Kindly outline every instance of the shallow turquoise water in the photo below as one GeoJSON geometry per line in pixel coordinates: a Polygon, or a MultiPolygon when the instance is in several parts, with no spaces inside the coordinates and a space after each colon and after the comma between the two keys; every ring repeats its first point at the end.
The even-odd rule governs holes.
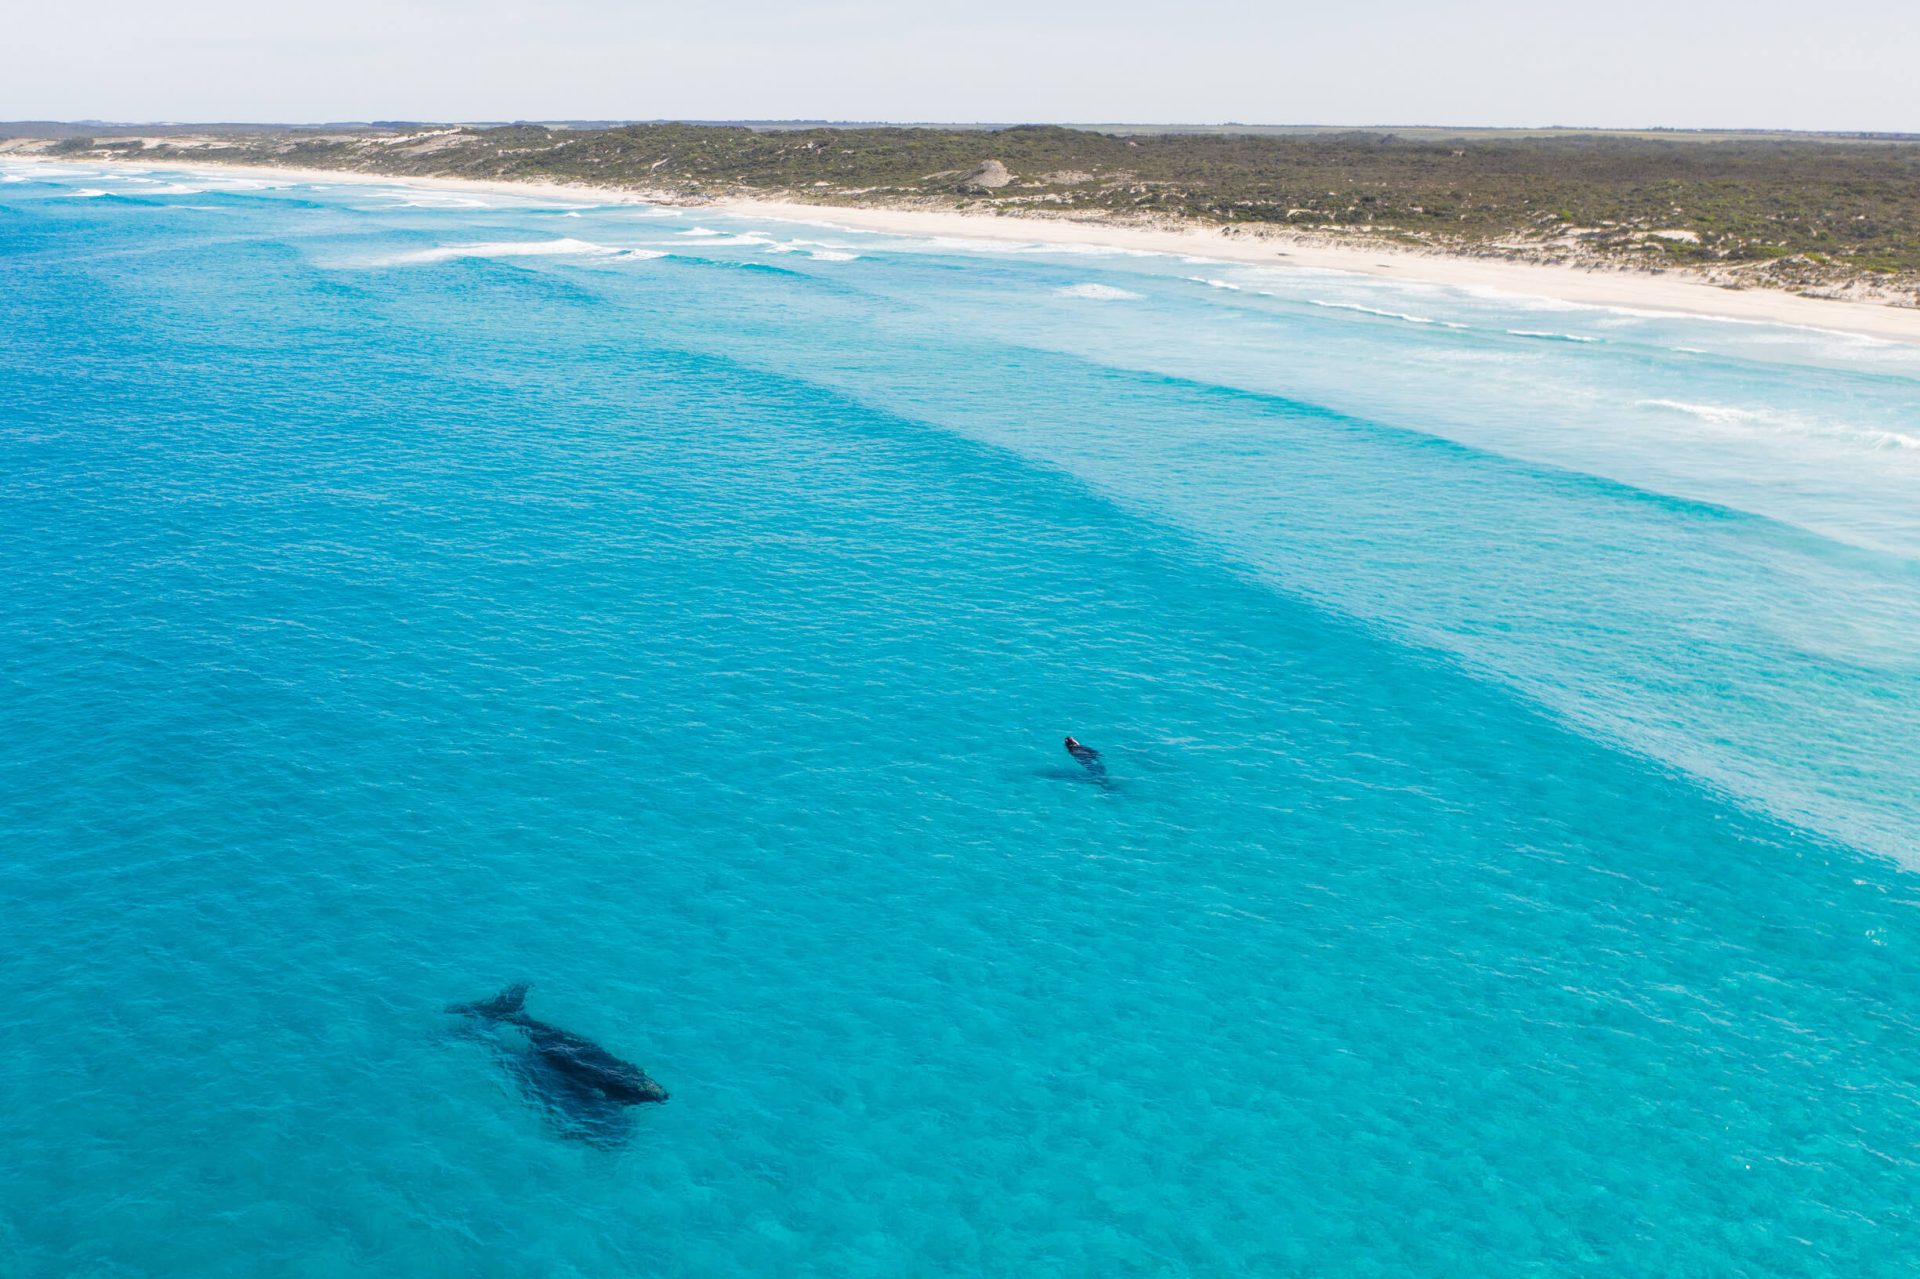
{"type": "Polygon", "coordinates": [[[907,240],[649,210],[16,166],[0,189],[0,819],[8,989],[0,1030],[0,1272],[9,1275],[1846,1275],[1906,1273],[1920,1150],[1920,1037],[1913,1006],[1920,815],[1920,352],[1831,334],[1575,309],[1302,272],[907,240]],[[532,1011],[640,1062],[674,1093],[613,1143],[574,1141],[442,1007],[529,979],[532,1011]],[[1071,731],[1105,750],[1115,784],[1086,785],[1058,747],[1071,731]]]}

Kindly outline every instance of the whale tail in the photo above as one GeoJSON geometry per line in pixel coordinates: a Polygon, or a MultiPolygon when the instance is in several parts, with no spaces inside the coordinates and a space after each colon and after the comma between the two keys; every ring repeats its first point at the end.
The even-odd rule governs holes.
{"type": "Polygon", "coordinates": [[[487,1000],[449,1005],[447,1011],[451,1013],[471,1015],[490,1020],[502,1020],[514,1017],[521,1012],[531,984],[519,983],[507,988],[497,995],[487,1000]]]}

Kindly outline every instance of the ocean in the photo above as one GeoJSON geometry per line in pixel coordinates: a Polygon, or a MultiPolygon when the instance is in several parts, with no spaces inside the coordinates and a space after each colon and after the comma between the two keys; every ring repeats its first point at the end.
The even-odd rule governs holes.
{"type": "Polygon", "coordinates": [[[1920,349],[1826,331],[1582,307],[1347,275],[1100,250],[880,234],[672,209],[385,185],[0,162],[0,955],[0,1273],[10,1277],[433,1276],[1860,1276],[1908,1274],[1920,1207],[1920,349]],[[597,1110],[546,1072],[521,1035],[445,1011],[525,981],[528,1013],[646,1069],[671,1101],[597,1110]],[[1061,750],[1068,733],[1102,752],[1104,781],[1061,750]]]}

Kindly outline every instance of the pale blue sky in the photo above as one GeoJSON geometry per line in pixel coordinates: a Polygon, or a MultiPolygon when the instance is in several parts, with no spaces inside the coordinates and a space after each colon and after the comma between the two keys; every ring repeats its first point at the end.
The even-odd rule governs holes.
{"type": "Polygon", "coordinates": [[[709,7],[614,0],[347,0],[295,7],[222,0],[103,0],[78,8],[23,2],[7,18],[0,118],[214,119],[805,118],[921,120],[1652,125],[1920,131],[1920,14],[1912,0],[1859,0],[1827,6],[1769,0],[1629,0],[1582,6],[1511,0],[1268,3],[1004,0],[932,5],[754,0],[709,7]]]}

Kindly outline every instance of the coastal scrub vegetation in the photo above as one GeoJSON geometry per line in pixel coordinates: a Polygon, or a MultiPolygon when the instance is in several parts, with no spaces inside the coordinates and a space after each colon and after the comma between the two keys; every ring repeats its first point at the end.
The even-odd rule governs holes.
{"type": "MultiPolygon", "coordinates": [[[[1386,241],[1430,249],[1606,267],[1695,270],[1727,286],[1764,285],[1827,293],[1872,289],[1878,296],[1920,304],[1920,141],[1764,135],[1688,139],[1614,134],[1404,136],[1369,131],[1268,134],[1120,133],[1035,125],[1000,129],[841,127],[767,129],[671,123],[583,129],[532,125],[208,131],[145,137],[137,148],[143,160],[225,160],[412,176],[574,182],[651,191],[681,199],[741,196],[841,204],[949,207],[1014,214],[1216,225],[1257,233],[1386,241]]],[[[125,156],[127,137],[49,139],[44,146],[72,155],[125,156]]]]}

